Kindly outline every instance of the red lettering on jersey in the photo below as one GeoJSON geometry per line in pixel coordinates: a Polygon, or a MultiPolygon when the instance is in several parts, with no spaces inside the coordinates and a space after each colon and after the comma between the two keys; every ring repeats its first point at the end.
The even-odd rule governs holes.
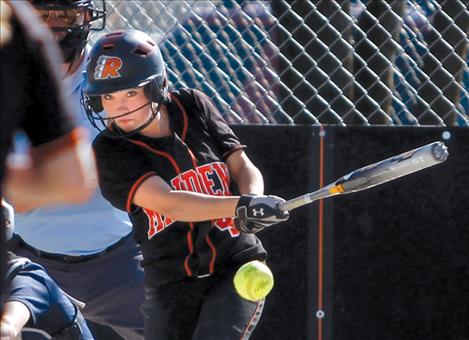
{"type": "MultiPolygon", "coordinates": [[[[171,181],[172,187],[176,190],[190,190],[188,191],[203,193],[214,196],[228,196],[232,194],[229,189],[230,181],[229,173],[225,163],[219,162],[215,162],[199,166],[195,169],[191,169],[175,177],[171,181]]],[[[222,218],[214,221],[215,227],[222,231],[228,231],[232,237],[237,237],[240,233],[235,227],[232,218],[222,218]]],[[[170,224],[165,220],[161,220],[165,216],[160,216],[160,221],[156,216],[153,223],[150,220],[149,239],[170,224]],[[159,223],[164,225],[158,230],[159,223]],[[150,235],[150,230],[152,231],[151,236],[150,235]]],[[[174,222],[170,220],[172,224],[174,222]]]]}
{"type": "Polygon", "coordinates": [[[220,190],[216,190],[216,192],[214,192],[212,188],[213,188],[215,183],[209,177],[208,179],[208,174],[213,174],[213,169],[211,164],[207,164],[197,167],[197,171],[201,180],[201,183],[203,187],[205,193],[212,195],[222,196],[223,194],[220,190]]]}
{"type": "Polygon", "coordinates": [[[236,237],[239,236],[240,232],[239,230],[235,228],[234,223],[232,218],[222,218],[224,219],[219,219],[215,221],[215,226],[220,230],[225,231],[223,230],[228,230],[230,234],[232,237],[236,237]]]}
{"type": "Polygon", "coordinates": [[[229,188],[230,182],[230,177],[228,171],[225,164],[220,162],[215,162],[217,163],[211,163],[223,186],[223,189],[226,195],[230,194],[229,188]]]}
{"type": "Polygon", "coordinates": [[[144,208],[143,210],[147,216],[148,218],[149,226],[147,234],[148,238],[149,239],[150,239],[173,223],[175,221],[171,219],[149,209],[144,208]]]}
{"type": "Polygon", "coordinates": [[[171,180],[171,184],[174,189],[179,190],[187,190],[184,186],[184,184],[182,179],[179,175],[171,180]]]}
{"type": "Polygon", "coordinates": [[[187,171],[180,175],[183,181],[186,186],[187,190],[194,192],[203,193],[199,180],[199,178],[197,174],[194,170],[190,169],[192,170],[187,171]]]}

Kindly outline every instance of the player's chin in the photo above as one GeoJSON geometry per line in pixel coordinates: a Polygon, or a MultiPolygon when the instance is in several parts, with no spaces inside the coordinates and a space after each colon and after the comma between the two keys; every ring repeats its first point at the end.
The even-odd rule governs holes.
{"type": "Polygon", "coordinates": [[[131,131],[135,129],[135,125],[133,121],[133,120],[126,119],[124,120],[119,120],[116,122],[118,127],[122,130],[126,132],[127,132],[131,131]]]}

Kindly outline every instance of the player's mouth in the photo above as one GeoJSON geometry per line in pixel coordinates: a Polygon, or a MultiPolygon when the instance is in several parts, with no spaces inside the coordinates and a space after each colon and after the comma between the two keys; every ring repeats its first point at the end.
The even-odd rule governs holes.
{"type": "Polygon", "coordinates": [[[132,122],[133,120],[134,119],[125,118],[121,118],[116,120],[118,122],[116,123],[123,124],[128,124],[132,122]]]}

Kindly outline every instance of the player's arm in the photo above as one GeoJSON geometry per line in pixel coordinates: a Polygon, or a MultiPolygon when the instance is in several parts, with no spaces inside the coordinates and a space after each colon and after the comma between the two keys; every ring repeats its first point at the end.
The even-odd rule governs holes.
{"type": "Polygon", "coordinates": [[[10,301],[5,303],[2,317],[0,321],[0,325],[1,339],[12,340],[18,336],[22,329],[28,321],[31,315],[30,311],[23,302],[15,301],[10,301]]]}
{"type": "Polygon", "coordinates": [[[253,194],[262,195],[264,191],[264,186],[262,174],[250,160],[244,151],[244,147],[232,130],[228,125],[210,98],[200,91],[194,90],[193,94],[199,111],[206,120],[207,128],[212,140],[222,154],[228,167],[231,177],[236,183],[241,194],[253,194]]]}
{"type": "MultiPolygon", "coordinates": [[[[17,1],[12,8],[18,21],[16,34],[20,34],[27,39],[26,48],[22,56],[28,76],[23,85],[27,96],[21,106],[21,128],[29,138],[32,144],[31,166],[23,169],[8,167],[5,186],[7,199],[12,203],[19,212],[36,208],[40,206],[55,203],[74,203],[83,201],[90,196],[92,185],[92,175],[94,167],[87,136],[83,130],[75,128],[70,99],[66,97],[65,85],[62,81],[58,66],[62,64],[58,47],[50,31],[41,23],[28,2],[17,1]],[[36,29],[27,29],[31,27],[36,29]]],[[[13,1],[8,4],[13,5],[13,1]]]]}
{"type": "Polygon", "coordinates": [[[31,165],[26,168],[16,168],[11,165],[7,166],[7,171],[4,185],[6,198],[13,204],[18,212],[24,212],[45,205],[59,203],[76,203],[84,201],[90,197],[96,185],[95,167],[90,145],[87,141],[86,130],[80,129],[75,129],[71,133],[53,141],[34,148],[31,153],[31,165]]]}
{"type": "Polygon", "coordinates": [[[180,221],[195,222],[234,216],[236,207],[240,196],[212,196],[200,193],[186,191],[174,190],[160,177],[155,175],[148,178],[137,189],[133,197],[133,203],[138,206],[158,212],[163,215],[180,221]]]}
{"type": "Polygon", "coordinates": [[[253,194],[262,195],[264,192],[264,183],[262,174],[259,170],[251,161],[247,155],[242,149],[238,149],[229,155],[226,161],[231,177],[236,183],[241,194],[253,194]]]}

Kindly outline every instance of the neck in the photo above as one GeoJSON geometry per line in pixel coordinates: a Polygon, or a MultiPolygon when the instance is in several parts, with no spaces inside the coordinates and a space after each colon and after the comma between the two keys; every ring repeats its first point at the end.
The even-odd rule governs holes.
{"type": "MultiPolygon", "coordinates": [[[[146,136],[156,138],[169,136],[172,134],[170,127],[169,120],[169,115],[165,104],[161,104],[160,110],[155,118],[149,126],[141,131],[141,135],[142,134],[146,136]]],[[[157,104],[152,104],[155,105],[157,104]]],[[[153,108],[156,109],[158,108],[153,108]]]]}

